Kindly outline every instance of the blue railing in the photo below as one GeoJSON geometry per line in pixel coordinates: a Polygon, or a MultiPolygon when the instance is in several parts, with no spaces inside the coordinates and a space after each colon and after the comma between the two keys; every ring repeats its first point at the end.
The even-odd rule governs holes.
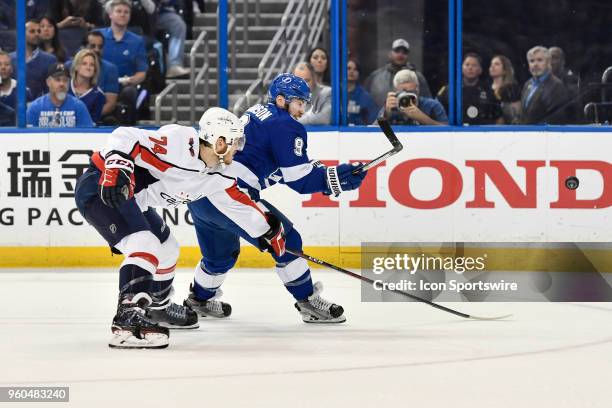
{"type": "MultiPolygon", "coordinates": [[[[449,101],[449,126],[399,126],[399,130],[425,132],[472,131],[535,131],[574,132],[585,131],[608,132],[612,129],[606,126],[578,125],[556,126],[544,125],[540,126],[534,125],[526,126],[518,125],[462,126],[462,81],[461,70],[462,60],[463,0],[448,0],[448,35],[449,58],[448,65],[449,101]]],[[[334,129],[363,132],[376,131],[376,127],[355,126],[347,127],[348,90],[346,74],[347,70],[348,48],[347,22],[348,12],[347,0],[331,1],[330,18],[330,33],[332,102],[332,126],[312,127],[308,128],[324,130],[334,129]]],[[[17,65],[16,74],[18,81],[17,128],[22,129],[26,126],[26,108],[25,97],[26,93],[25,68],[25,30],[26,6],[24,1],[17,1],[16,5],[17,39],[17,65]]],[[[218,51],[218,96],[219,106],[228,108],[228,61],[227,32],[228,0],[219,0],[219,16],[227,16],[219,19],[217,36],[218,51]]],[[[5,128],[1,131],[15,132],[14,128],[5,128]]]]}

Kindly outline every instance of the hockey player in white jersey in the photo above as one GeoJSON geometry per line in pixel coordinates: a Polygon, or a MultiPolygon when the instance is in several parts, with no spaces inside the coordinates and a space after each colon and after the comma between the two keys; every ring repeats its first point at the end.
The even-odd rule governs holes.
{"type": "Polygon", "coordinates": [[[125,255],[119,270],[119,299],[117,311],[112,324],[113,336],[108,346],[120,348],[162,348],[168,346],[169,328],[197,328],[197,314],[187,308],[171,302],[174,271],[179,252],[179,245],[164,222],[153,207],[175,207],[204,197],[260,244],[260,248],[269,250],[280,256],[284,253],[284,238],[282,224],[272,215],[264,213],[243,193],[237,188],[236,180],[218,172],[226,165],[231,163],[235,152],[241,150],[244,145],[244,127],[236,116],[223,108],[211,108],[202,115],[200,132],[191,127],[172,125],[164,126],[155,131],[124,127],[118,128],[111,133],[104,148],[92,155],[89,168],[77,182],[75,198],[80,214],[104,237],[113,252],[125,255]]]}

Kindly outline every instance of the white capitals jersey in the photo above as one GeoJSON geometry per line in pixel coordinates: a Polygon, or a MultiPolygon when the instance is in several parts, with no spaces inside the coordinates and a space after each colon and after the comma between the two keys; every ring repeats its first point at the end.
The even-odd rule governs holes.
{"type": "Polygon", "coordinates": [[[135,199],[140,209],[144,211],[149,207],[176,207],[206,197],[220,211],[255,238],[265,234],[270,228],[265,216],[252,200],[237,188],[236,180],[220,173],[218,168],[210,168],[199,158],[200,140],[195,128],[177,125],[166,125],[154,131],[128,127],[119,127],[111,133],[103,150],[99,153],[94,153],[92,160],[101,171],[104,166],[104,158],[110,151],[119,151],[134,158],[135,167],[136,187],[135,199]]]}

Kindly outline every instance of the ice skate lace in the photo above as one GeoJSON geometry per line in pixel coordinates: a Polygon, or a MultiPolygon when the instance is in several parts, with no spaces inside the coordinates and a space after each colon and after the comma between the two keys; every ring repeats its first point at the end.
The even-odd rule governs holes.
{"type": "Polygon", "coordinates": [[[219,301],[212,301],[208,300],[206,308],[214,312],[218,313],[222,312],[222,303],[219,301]]]}
{"type": "Polygon", "coordinates": [[[166,310],[166,311],[170,316],[175,318],[178,319],[185,319],[186,317],[186,307],[173,303],[171,303],[166,310]]]}
{"type": "Polygon", "coordinates": [[[137,306],[132,306],[130,307],[126,307],[122,312],[123,317],[128,325],[150,325],[155,324],[148,319],[145,315],[145,310],[137,306]]]}
{"type": "Polygon", "coordinates": [[[316,295],[309,298],[309,303],[314,307],[320,310],[326,311],[327,313],[331,307],[333,303],[325,299],[318,295],[316,295]]]}

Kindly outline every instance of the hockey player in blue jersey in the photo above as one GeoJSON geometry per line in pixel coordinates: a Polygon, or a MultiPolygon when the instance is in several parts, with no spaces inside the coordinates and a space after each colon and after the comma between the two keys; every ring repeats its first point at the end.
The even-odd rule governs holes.
{"type": "MultiPolygon", "coordinates": [[[[292,74],[282,73],[273,80],[268,93],[269,103],[265,105],[259,104],[250,108],[241,119],[245,124],[246,144],[242,152],[237,152],[233,164],[225,169],[224,174],[237,178],[240,189],[248,192],[251,197],[263,210],[271,213],[281,220],[286,236],[286,248],[302,251],[302,241],[299,233],[290,221],[267,201],[260,199],[259,192],[272,184],[281,183],[302,194],[321,192],[337,196],[343,191],[358,189],[367,173],[362,172],[355,175],[351,173],[357,163],[326,167],[309,159],[307,153],[307,134],[304,126],[297,121],[304,113],[306,104],[310,101],[311,93],[306,81],[292,74]]],[[[226,317],[231,314],[231,305],[218,300],[222,293],[220,288],[229,270],[234,266],[240,251],[239,236],[258,247],[262,246],[206,200],[198,200],[188,204],[196,230],[198,240],[203,257],[196,268],[194,281],[186,305],[203,316],[226,317]]],[[[277,274],[296,301],[295,306],[306,323],[340,323],[346,320],[341,306],[328,301],[321,297],[322,285],[319,281],[313,285],[308,264],[304,259],[286,253],[282,256],[271,255],[275,258],[277,274]]]]}

